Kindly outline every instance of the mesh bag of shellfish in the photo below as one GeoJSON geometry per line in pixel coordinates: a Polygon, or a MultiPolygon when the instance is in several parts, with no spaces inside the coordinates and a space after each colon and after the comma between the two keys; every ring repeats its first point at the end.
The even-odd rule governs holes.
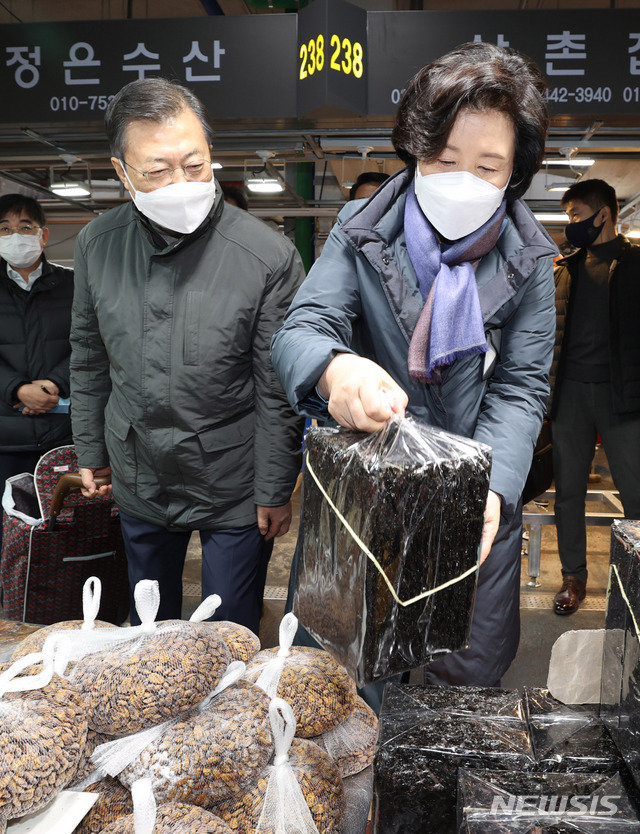
{"type": "Polygon", "coordinates": [[[122,817],[131,814],[133,810],[132,798],[129,790],[124,787],[118,780],[109,777],[92,783],[85,788],[86,792],[98,793],[99,797],[82,821],[76,828],[74,834],[98,834],[108,825],[122,817]]]}
{"type": "Polygon", "coordinates": [[[342,779],[336,765],[325,752],[309,740],[294,738],[296,723],[292,709],[283,699],[274,698],[269,709],[275,747],[274,762],[263,771],[260,777],[235,796],[211,809],[226,822],[232,830],[246,834],[279,834],[284,831],[299,834],[330,834],[342,832],[345,813],[345,805],[342,779]]]}
{"type": "Polygon", "coordinates": [[[247,664],[246,679],[265,691],[270,698],[277,697],[283,698],[291,706],[296,720],[298,737],[312,738],[332,729],[345,720],[353,711],[356,701],[356,686],[345,669],[323,650],[292,645],[299,624],[294,614],[288,613],[281,622],[279,633],[279,647],[261,651],[247,664]]]}
{"type": "Polygon", "coordinates": [[[164,722],[183,713],[200,702],[213,691],[230,663],[230,654],[222,638],[202,620],[212,616],[221,599],[215,595],[206,599],[188,621],[174,620],[155,622],[159,601],[158,582],[143,580],[135,587],[136,606],[142,625],[129,628],[97,629],[90,631],[70,631],[65,634],[70,660],[74,663],[68,677],[89,700],[89,727],[97,732],[112,736],[123,736],[164,722]]]}
{"type": "Polygon", "coordinates": [[[427,664],[438,653],[460,650],[468,643],[491,461],[489,448],[464,437],[457,436],[406,417],[371,435],[341,428],[311,428],[307,435],[307,451],[303,479],[302,542],[292,609],[311,636],[345,666],[360,686],[427,664]]]}
{"type": "Polygon", "coordinates": [[[101,597],[101,583],[99,577],[91,577],[86,580],[83,589],[83,620],[64,621],[45,626],[27,636],[15,649],[10,658],[15,660],[30,653],[41,651],[47,638],[54,632],[65,631],[72,631],[89,632],[95,629],[114,629],[115,625],[96,619],[100,607],[101,597]]]}
{"type": "Polygon", "coordinates": [[[269,716],[269,699],[263,691],[240,679],[246,666],[238,661],[232,663],[213,694],[183,717],[128,737],[112,741],[96,750],[93,759],[99,774],[117,775],[123,785],[130,786],[140,778],[150,778],[156,798],[163,801],[180,801],[199,805],[207,808],[239,791],[247,781],[258,776],[271,759],[273,746],[269,716]]]}
{"type": "Polygon", "coordinates": [[[58,646],[51,643],[45,652],[26,655],[15,662],[0,674],[0,819],[7,820],[39,809],[71,781],[77,769],[87,735],[87,716],[86,703],[74,687],[55,673],[65,671],[66,657],[61,661],[58,646]],[[21,675],[26,669],[34,673],[21,675]]]}
{"type": "Polygon", "coordinates": [[[156,803],[149,779],[140,779],[132,787],[133,813],[119,818],[114,822],[102,829],[101,834],[231,834],[231,829],[219,818],[204,809],[184,803],[156,803]]]}
{"type": "Polygon", "coordinates": [[[224,641],[229,651],[232,660],[246,663],[258,653],[262,647],[258,636],[245,626],[229,621],[215,621],[208,624],[224,641]]]}
{"type": "Polygon", "coordinates": [[[329,754],[338,767],[343,778],[353,776],[373,764],[378,728],[378,720],[376,714],[362,699],[358,697],[353,711],[349,717],[336,727],[319,736],[311,739],[329,754]]]}

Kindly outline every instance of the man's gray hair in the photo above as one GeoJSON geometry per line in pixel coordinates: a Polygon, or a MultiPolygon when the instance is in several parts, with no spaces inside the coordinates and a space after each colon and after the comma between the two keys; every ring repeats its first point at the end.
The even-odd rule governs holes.
{"type": "Polygon", "coordinates": [[[125,151],[125,132],[129,124],[135,121],[145,121],[161,123],[178,115],[186,109],[193,111],[202,124],[208,143],[212,141],[213,133],[203,104],[193,92],[183,86],[163,78],[155,77],[132,81],[121,89],[114,97],[108,105],[105,116],[106,131],[113,157],[123,160],[125,151]]]}

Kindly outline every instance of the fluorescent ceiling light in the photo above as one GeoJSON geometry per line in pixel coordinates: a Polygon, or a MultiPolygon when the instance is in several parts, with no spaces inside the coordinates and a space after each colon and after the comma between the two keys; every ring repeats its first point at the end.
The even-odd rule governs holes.
{"type": "Polygon", "coordinates": [[[51,190],[58,195],[72,198],[75,197],[86,197],[91,196],[91,191],[87,186],[79,182],[59,182],[51,184],[51,190]]]}
{"type": "Polygon", "coordinates": [[[625,234],[626,238],[636,239],[640,239],[640,229],[633,229],[625,234]]]}
{"type": "Polygon", "coordinates": [[[552,183],[546,186],[546,190],[549,192],[556,192],[563,193],[567,191],[571,186],[567,184],[563,183],[559,183],[555,182],[557,183],[552,183]]]}
{"type": "Polygon", "coordinates": [[[588,168],[595,164],[596,160],[592,158],[579,158],[575,157],[570,159],[564,158],[549,158],[543,160],[543,164],[546,165],[570,167],[581,167],[588,168]]]}
{"type": "Polygon", "coordinates": [[[223,166],[221,163],[217,162],[212,162],[212,169],[215,170],[219,170],[223,168],[223,166]]]}
{"type": "Polygon", "coordinates": [[[569,222],[569,218],[567,214],[558,212],[554,213],[548,212],[534,212],[534,216],[540,223],[552,223],[565,224],[569,222]]]}
{"type": "Polygon", "coordinates": [[[249,176],[246,181],[246,185],[249,191],[256,193],[271,194],[279,193],[284,190],[281,182],[277,178],[266,176],[249,176]]]}

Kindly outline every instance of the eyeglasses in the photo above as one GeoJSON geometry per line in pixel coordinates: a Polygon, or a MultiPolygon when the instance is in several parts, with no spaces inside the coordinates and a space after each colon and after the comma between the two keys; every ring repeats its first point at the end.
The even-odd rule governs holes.
{"type": "Polygon", "coordinates": [[[7,222],[0,222],[0,237],[5,237],[15,233],[35,236],[40,232],[41,227],[35,224],[27,223],[20,223],[19,227],[15,229],[10,227],[7,222]]]}
{"type": "Polygon", "coordinates": [[[181,170],[188,181],[198,181],[204,172],[211,164],[210,160],[202,159],[198,159],[190,162],[184,166],[178,166],[173,169],[167,167],[163,168],[153,169],[149,171],[142,171],[136,168],[126,161],[122,160],[124,164],[144,177],[146,181],[155,186],[161,186],[169,184],[172,180],[176,171],[181,170]]]}

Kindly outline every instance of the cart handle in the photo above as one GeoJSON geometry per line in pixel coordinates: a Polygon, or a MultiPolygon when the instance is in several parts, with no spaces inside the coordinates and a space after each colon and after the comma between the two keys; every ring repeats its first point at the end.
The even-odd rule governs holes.
{"type": "MultiPolygon", "coordinates": [[[[49,530],[55,529],[57,518],[63,507],[65,501],[69,494],[80,492],[82,488],[82,479],[80,473],[68,473],[61,477],[56,486],[51,502],[49,516],[49,530]]],[[[110,476],[102,476],[94,479],[97,488],[111,483],[110,476]]]]}

